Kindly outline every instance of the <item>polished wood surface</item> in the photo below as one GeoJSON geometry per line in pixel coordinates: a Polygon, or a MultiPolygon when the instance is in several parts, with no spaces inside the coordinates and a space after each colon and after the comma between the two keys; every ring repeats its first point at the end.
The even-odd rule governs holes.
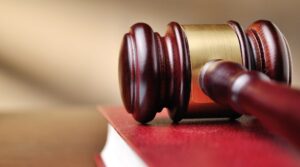
{"type": "Polygon", "coordinates": [[[106,121],[96,109],[91,107],[66,107],[68,108],[48,109],[37,109],[9,111],[0,111],[0,166],[10,167],[21,166],[27,167],[53,166],[58,167],[95,166],[94,157],[99,154],[104,144],[106,137],[106,121]]]}
{"type": "Polygon", "coordinates": [[[246,31],[246,35],[248,38],[251,49],[250,50],[250,56],[253,60],[252,66],[254,66],[253,70],[256,70],[264,73],[272,79],[281,82],[290,84],[292,79],[290,51],[286,40],[284,36],[278,28],[272,22],[264,20],[260,20],[255,22],[248,27],[246,31]]]}
{"type": "Polygon", "coordinates": [[[132,114],[135,119],[143,123],[147,122],[153,119],[156,113],[161,111],[163,107],[167,107],[173,120],[177,121],[181,119],[187,107],[189,98],[190,90],[191,74],[190,63],[188,55],[188,48],[184,33],[182,29],[178,23],[173,22],[168,25],[166,35],[163,37],[153,31],[149,25],[141,23],[136,24],[132,26],[129,33],[125,34],[121,47],[119,63],[119,78],[121,89],[121,93],[124,104],[128,112],[132,114]]]}
{"type": "Polygon", "coordinates": [[[264,125],[274,132],[287,138],[299,148],[300,148],[300,109],[299,105],[300,99],[300,90],[293,89],[288,86],[278,82],[270,80],[269,77],[262,73],[254,71],[248,71],[239,64],[233,62],[220,60],[218,61],[212,61],[207,63],[202,70],[199,82],[204,92],[217,102],[225,106],[229,106],[241,114],[249,114],[255,116],[264,125]]]}
{"type": "MultiPolygon", "coordinates": [[[[132,26],[129,33],[125,34],[121,47],[119,63],[119,78],[122,98],[126,109],[138,122],[145,123],[151,121],[157,112],[160,112],[163,108],[167,108],[172,121],[177,122],[184,118],[207,118],[226,117],[237,118],[239,115],[228,108],[221,106],[213,101],[202,92],[197,81],[199,72],[197,72],[196,80],[192,74],[191,64],[193,64],[190,53],[191,49],[189,46],[193,40],[189,41],[189,36],[185,36],[188,30],[183,28],[177,23],[173,22],[168,25],[165,36],[161,36],[152,30],[150,26],[144,23],[138,23],[132,26]]],[[[241,53],[242,64],[249,70],[254,70],[262,72],[272,79],[287,85],[291,84],[291,64],[289,48],[284,36],[276,26],[272,22],[265,20],[259,20],[251,24],[244,32],[240,24],[234,21],[230,21],[226,25],[237,38],[235,42],[239,43],[234,50],[239,49],[241,53]]],[[[225,47],[226,39],[222,39],[223,43],[208,44],[209,40],[207,39],[208,43],[202,43],[205,50],[216,50],[220,47],[225,47]],[[212,48],[206,48],[212,45],[212,48]]],[[[209,60],[201,57],[208,56],[202,54],[197,57],[197,61],[205,60],[204,64],[209,60]]],[[[228,32],[226,36],[220,32],[220,36],[228,37],[228,32]]],[[[200,35],[194,38],[204,37],[200,35]]],[[[217,59],[223,59],[222,55],[217,59]]],[[[207,26],[212,28],[217,26],[207,26]]],[[[197,46],[194,42],[192,46],[197,46]]],[[[232,50],[228,48],[223,50],[232,50]]]]}

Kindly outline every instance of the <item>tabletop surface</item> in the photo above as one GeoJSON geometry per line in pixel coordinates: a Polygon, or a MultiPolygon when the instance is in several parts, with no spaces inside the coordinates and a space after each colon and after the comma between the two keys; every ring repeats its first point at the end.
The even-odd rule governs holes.
{"type": "Polygon", "coordinates": [[[28,166],[32,167],[37,166],[73,166],[71,167],[80,166],[95,166],[94,158],[100,151],[105,143],[106,133],[106,128],[107,124],[105,120],[95,108],[89,107],[82,107],[78,108],[69,108],[36,110],[0,112],[0,166],[4,166],[8,167],[13,166],[28,166]]]}

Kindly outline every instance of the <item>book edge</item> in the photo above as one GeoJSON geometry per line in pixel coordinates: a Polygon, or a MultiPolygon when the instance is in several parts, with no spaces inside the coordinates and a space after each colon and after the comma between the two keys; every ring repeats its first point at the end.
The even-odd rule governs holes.
{"type": "Polygon", "coordinates": [[[101,157],[105,166],[131,166],[136,167],[134,166],[141,167],[145,167],[147,166],[145,162],[140,158],[136,152],[132,149],[130,147],[112,126],[110,123],[108,126],[108,132],[106,144],[100,154],[101,157]]]}

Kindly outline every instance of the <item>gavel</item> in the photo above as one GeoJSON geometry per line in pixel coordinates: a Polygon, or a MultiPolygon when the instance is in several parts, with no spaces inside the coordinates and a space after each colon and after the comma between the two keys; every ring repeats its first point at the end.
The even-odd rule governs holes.
{"type": "Polygon", "coordinates": [[[290,139],[300,147],[300,91],[290,88],[291,80],[291,60],[288,44],[284,36],[275,24],[266,20],[258,20],[250,25],[245,32],[237,21],[229,21],[225,24],[199,25],[181,25],[175,22],[169,22],[165,36],[153,31],[151,27],[144,23],[138,23],[132,26],[129,33],[124,34],[119,57],[119,78],[122,100],[127,111],[140,123],[146,123],[152,120],[163,108],[167,108],[169,115],[174,122],[178,122],[182,119],[191,118],[237,118],[243,114],[249,114],[254,116],[266,126],[290,139]]]}

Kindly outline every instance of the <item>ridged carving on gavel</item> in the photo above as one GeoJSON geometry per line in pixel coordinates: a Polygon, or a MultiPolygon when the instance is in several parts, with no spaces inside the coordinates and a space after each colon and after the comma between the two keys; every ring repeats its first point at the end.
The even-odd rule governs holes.
{"type": "Polygon", "coordinates": [[[146,123],[154,118],[156,113],[165,108],[169,109],[169,114],[173,121],[177,122],[183,118],[228,117],[236,118],[240,115],[229,108],[215,103],[202,92],[198,84],[199,75],[202,67],[206,62],[216,59],[223,59],[239,63],[250,70],[256,70],[264,73],[273,80],[289,85],[291,82],[291,68],[290,55],[287,43],[283,35],[277,27],[272,23],[268,21],[261,20],[253,23],[246,29],[245,34],[238,22],[230,21],[226,24],[220,25],[180,25],[174,22],[170,23],[167,28],[166,34],[162,36],[153,31],[151,27],[143,23],[139,23],[132,26],[129,33],[125,34],[123,40],[121,47],[119,61],[119,77],[122,99],[127,110],[138,121],[142,123],[146,123]]]}

